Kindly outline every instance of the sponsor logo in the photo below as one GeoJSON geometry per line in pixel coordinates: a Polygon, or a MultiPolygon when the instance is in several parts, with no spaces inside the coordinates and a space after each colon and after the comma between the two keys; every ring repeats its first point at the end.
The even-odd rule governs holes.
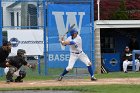
{"type": "Polygon", "coordinates": [[[119,62],[114,58],[110,60],[110,64],[114,66],[119,62]]]}
{"type": "Polygon", "coordinates": [[[12,45],[12,47],[17,47],[19,44],[19,40],[16,38],[11,38],[10,41],[12,45]]]}
{"type": "Polygon", "coordinates": [[[41,41],[20,41],[16,38],[11,38],[10,41],[12,45],[12,47],[16,47],[20,44],[43,44],[45,42],[41,41]]]}

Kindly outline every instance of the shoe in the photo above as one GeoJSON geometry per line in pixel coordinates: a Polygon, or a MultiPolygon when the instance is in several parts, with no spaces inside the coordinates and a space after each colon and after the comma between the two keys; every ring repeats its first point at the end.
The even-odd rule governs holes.
{"type": "Polygon", "coordinates": [[[62,81],[63,77],[64,76],[59,76],[58,81],[62,81]]]}
{"type": "Polygon", "coordinates": [[[24,81],[22,80],[16,80],[15,78],[15,82],[23,83],[22,82],[24,81]]]}
{"type": "Polygon", "coordinates": [[[14,82],[13,78],[12,80],[11,78],[10,82],[14,82]]]}
{"type": "Polygon", "coordinates": [[[91,76],[91,81],[97,81],[97,79],[93,76],[92,78],[91,76]]]}
{"type": "Polygon", "coordinates": [[[12,79],[8,80],[6,80],[7,83],[14,82],[14,80],[12,79]]]}
{"type": "Polygon", "coordinates": [[[10,82],[10,80],[6,80],[6,83],[9,84],[10,82]]]}
{"type": "Polygon", "coordinates": [[[129,73],[126,71],[124,71],[124,73],[129,73]]]}

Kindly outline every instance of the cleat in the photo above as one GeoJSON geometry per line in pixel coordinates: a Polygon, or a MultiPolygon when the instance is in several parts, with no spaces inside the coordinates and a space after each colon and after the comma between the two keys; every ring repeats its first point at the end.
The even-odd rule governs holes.
{"type": "Polygon", "coordinates": [[[124,73],[129,73],[126,71],[124,71],[124,73]]]}
{"type": "Polygon", "coordinates": [[[10,80],[8,80],[7,79],[6,84],[9,84],[10,82],[10,80]]]}
{"type": "Polygon", "coordinates": [[[16,80],[15,78],[15,82],[20,83],[24,82],[22,81],[24,80],[16,80]]]}
{"type": "Polygon", "coordinates": [[[94,77],[91,77],[91,81],[96,81],[98,80],[94,77]]]}
{"type": "Polygon", "coordinates": [[[58,81],[62,81],[63,77],[64,76],[59,76],[58,81]]]}
{"type": "Polygon", "coordinates": [[[11,78],[10,82],[14,82],[13,78],[12,80],[11,78]]]}

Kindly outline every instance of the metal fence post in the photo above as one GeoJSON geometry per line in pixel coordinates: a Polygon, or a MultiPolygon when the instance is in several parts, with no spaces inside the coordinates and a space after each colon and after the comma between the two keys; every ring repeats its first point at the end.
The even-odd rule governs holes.
{"type": "Polygon", "coordinates": [[[49,74],[48,73],[47,62],[47,45],[46,38],[47,34],[46,27],[46,21],[47,23],[46,19],[47,21],[46,14],[46,4],[44,4],[48,1],[44,0],[43,2],[43,6],[44,16],[44,27],[43,25],[44,29],[44,56],[45,70],[45,75],[49,74]]]}
{"type": "MultiPolygon", "coordinates": [[[[2,36],[3,38],[2,31],[2,19],[3,21],[2,16],[3,12],[2,11],[2,1],[0,0],[0,46],[2,46],[2,38],[3,40],[2,36]]],[[[2,68],[0,68],[0,75],[1,77],[4,73],[2,68]]]]}
{"type": "Polygon", "coordinates": [[[2,44],[2,1],[0,0],[0,47],[2,44]]]}
{"type": "Polygon", "coordinates": [[[91,47],[92,51],[91,49],[92,53],[92,57],[90,58],[92,58],[92,62],[94,65],[93,64],[94,68],[93,70],[95,71],[95,66],[96,68],[95,64],[94,55],[94,0],[91,0],[91,23],[92,27],[91,25],[92,35],[92,49],[91,47]]]}

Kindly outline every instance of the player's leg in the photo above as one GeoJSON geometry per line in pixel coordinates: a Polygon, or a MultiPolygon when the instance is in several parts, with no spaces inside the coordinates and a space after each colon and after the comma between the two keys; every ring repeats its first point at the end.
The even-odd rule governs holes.
{"type": "MultiPolygon", "coordinates": [[[[7,77],[8,70],[9,72],[9,67],[5,67],[7,68],[4,68],[4,72],[7,77]]],[[[5,82],[13,82],[14,81],[11,76],[11,79],[5,82]]]]}
{"type": "Polygon", "coordinates": [[[85,53],[81,53],[79,56],[79,59],[86,64],[86,65],[88,69],[89,74],[90,72],[91,79],[92,81],[96,81],[97,80],[94,75],[93,69],[92,68],[92,64],[89,59],[87,55],[85,53]]]}
{"type": "Polygon", "coordinates": [[[13,76],[13,75],[16,70],[16,68],[14,67],[10,67],[6,68],[5,69],[5,73],[6,71],[6,69],[8,70],[6,76],[7,82],[13,82],[13,78],[12,80],[13,76]],[[9,71],[8,69],[9,68],[9,71]]]}
{"type": "Polygon", "coordinates": [[[124,61],[123,62],[123,69],[124,73],[127,73],[127,69],[128,65],[132,64],[131,63],[130,61],[126,60],[124,61]]]}
{"type": "Polygon", "coordinates": [[[138,59],[135,60],[136,70],[134,71],[138,72],[139,71],[140,63],[138,59]]]}
{"type": "Polygon", "coordinates": [[[66,75],[71,69],[72,71],[73,65],[74,67],[75,61],[76,61],[78,57],[73,54],[71,54],[69,60],[68,65],[64,70],[63,72],[58,79],[58,81],[61,81],[65,74],[66,75]]]}
{"type": "Polygon", "coordinates": [[[19,70],[18,72],[19,74],[15,80],[15,82],[23,82],[23,78],[27,77],[26,76],[26,72],[24,71],[19,70]]]}

